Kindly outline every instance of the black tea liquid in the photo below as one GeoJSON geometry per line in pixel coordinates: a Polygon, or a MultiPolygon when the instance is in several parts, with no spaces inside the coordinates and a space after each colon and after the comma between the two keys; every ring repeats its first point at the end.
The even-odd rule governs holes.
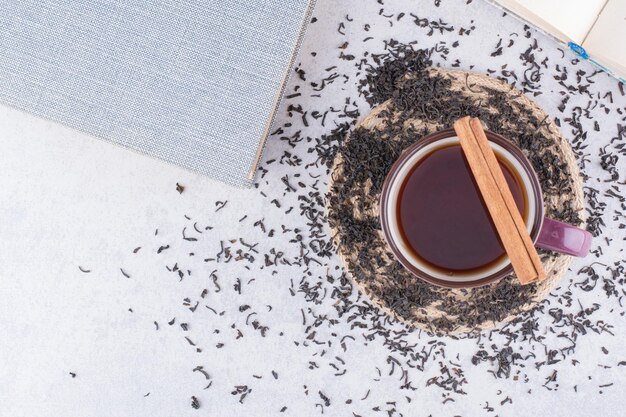
{"type": "MultiPolygon", "coordinates": [[[[477,273],[499,262],[506,254],[460,145],[455,144],[436,148],[418,162],[406,176],[401,186],[398,198],[397,213],[398,224],[402,238],[411,250],[413,256],[434,269],[449,275],[463,275],[477,273]]],[[[506,160],[496,152],[497,159],[522,217],[526,219],[526,207],[525,194],[521,180],[506,160]]]]}

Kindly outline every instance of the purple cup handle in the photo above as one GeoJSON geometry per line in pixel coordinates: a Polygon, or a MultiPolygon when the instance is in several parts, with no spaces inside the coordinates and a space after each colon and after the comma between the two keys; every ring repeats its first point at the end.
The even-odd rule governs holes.
{"type": "Polygon", "coordinates": [[[588,254],[592,240],[592,236],[589,232],[566,223],[551,219],[545,218],[537,241],[536,246],[541,248],[555,251],[579,257],[583,257],[588,254]]]}

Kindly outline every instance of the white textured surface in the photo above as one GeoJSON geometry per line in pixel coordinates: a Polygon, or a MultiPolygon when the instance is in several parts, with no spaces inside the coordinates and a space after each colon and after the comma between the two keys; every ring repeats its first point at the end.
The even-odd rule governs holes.
{"type": "MultiPolygon", "coordinates": [[[[285,217],[285,208],[298,203],[282,197],[282,175],[300,172],[301,168],[273,164],[260,186],[270,197],[265,199],[257,190],[238,190],[88,137],[76,131],[3,106],[0,113],[0,415],[9,417],[104,416],[215,416],[320,415],[318,389],[333,397],[324,416],[383,415],[387,401],[398,401],[397,408],[405,416],[498,415],[505,416],[619,416],[626,405],[624,367],[614,366],[624,358],[625,326],[616,299],[607,300],[601,292],[577,293],[586,307],[598,302],[603,306],[594,318],[613,322],[613,334],[591,334],[579,340],[575,355],[557,364],[559,391],[541,388],[552,369],[526,370],[533,384],[492,377],[488,363],[472,367],[469,360],[476,349],[475,341],[445,339],[447,358],[436,357],[428,361],[423,371],[412,370],[410,376],[416,391],[398,390],[398,375],[387,376],[390,351],[378,339],[368,342],[344,320],[330,330],[353,334],[357,339],[345,353],[334,343],[327,356],[341,355],[346,362],[347,375],[337,379],[333,368],[309,369],[309,360],[318,360],[323,346],[294,346],[303,339],[301,308],[332,315],[331,299],[315,306],[289,294],[290,280],[300,281],[302,268],[281,266],[275,276],[255,266],[249,272],[239,263],[219,265],[220,282],[229,291],[209,295],[208,304],[227,313],[221,321],[204,309],[191,313],[181,305],[183,298],[196,295],[211,283],[207,277],[213,267],[199,258],[219,251],[219,241],[239,237],[261,242],[260,247],[284,246],[279,232],[273,240],[264,240],[250,221],[264,217],[268,227],[306,227],[306,222],[296,211],[285,217]],[[464,367],[468,393],[442,405],[444,392],[426,382],[439,373],[440,363],[457,357],[464,367]],[[260,319],[271,326],[269,337],[262,338],[242,322],[246,315],[233,314],[244,301],[261,310],[267,303],[275,307],[271,313],[260,313],[260,319]],[[180,240],[185,215],[216,228],[195,245],[180,240]],[[197,276],[179,283],[162,265],[184,259],[197,276]],[[165,323],[173,317],[191,324],[190,337],[205,350],[198,355],[179,331],[165,323]],[[239,384],[251,384],[253,391],[242,405],[229,391],[239,384]],[[257,278],[239,297],[231,290],[234,277],[257,278]],[[191,371],[202,364],[216,382],[208,391],[203,376],[191,371]],[[213,349],[215,328],[229,335],[222,349],[213,349]],[[229,323],[243,327],[246,336],[234,343],[229,323]],[[163,243],[173,244],[157,261],[154,252],[163,243]],[[230,200],[226,209],[214,214],[216,200],[230,200]],[[200,411],[190,408],[190,395],[196,395],[201,403],[200,411]],[[271,204],[272,192],[283,201],[282,211],[271,204]],[[379,383],[373,381],[376,366],[384,371],[379,383]],[[191,250],[204,252],[196,258],[182,257],[191,250]],[[187,187],[181,196],[175,190],[176,181],[187,187]],[[598,385],[614,382],[599,395],[598,385]],[[484,411],[485,403],[497,409],[492,414],[484,411]],[[80,273],[78,265],[92,270],[89,274],[80,273]],[[514,404],[501,403],[507,396],[514,399],[514,404]],[[133,277],[123,278],[120,267],[133,277]],[[305,383],[312,394],[302,394],[305,383]],[[359,401],[371,386],[367,400],[359,401]],[[249,221],[237,222],[246,213],[249,221]],[[275,382],[270,370],[279,372],[275,382]],[[288,405],[284,415],[277,411],[288,405]]],[[[424,46],[432,46],[441,39],[455,40],[456,32],[431,39],[410,22],[392,27],[377,14],[381,6],[376,1],[320,1],[300,60],[310,79],[326,77],[324,69],[334,64],[354,73],[353,62],[337,60],[337,46],[349,39],[349,52],[359,56],[365,49],[381,47],[381,43],[362,44],[363,37],[417,39],[424,46]],[[347,13],[356,20],[346,28],[346,38],[335,31],[347,13]],[[362,31],[365,22],[373,24],[369,32],[362,31]]],[[[519,47],[493,59],[489,55],[500,37],[515,31],[523,32],[520,24],[476,0],[469,6],[445,0],[438,10],[429,2],[404,1],[385,7],[437,18],[462,27],[478,26],[471,37],[458,37],[462,45],[452,53],[464,69],[483,71],[506,64],[523,72],[519,47]]],[[[341,108],[347,96],[356,97],[356,85],[337,82],[310,103],[341,108]]],[[[561,98],[550,75],[545,76],[547,86],[537,100],[554,117],[561,98]]],[[[605,134],[590,132],[589,136],[601,142],[615,135],[616,117],[597,114],[605,134]]],[[[619,229],[607,233],[616,243],[604,249],[604,263],[621,258],[619,229]]],[[[597,91],[613,90],[616,102],[620,100],[615,81],[602,74],[595,78],[597,91]]],[[[278,158],[290,147],[276,138],[270,141],[265,159],[278,158]]],[[[593,143],[588,173],[602,179],[596,149],[605,143],[593,143]]],[[[546,39],[541,40],[554,62],[568,62],[546,39]]],[[[430,339],[416,333],[405,337],[409,343],[427,346],[430,339]]],[[[311,137],[329,131],[316,123],[304,131],[311,137]]],[[[544,314],[539,320],[542,327],[552,319],[544,314]]],[[[278,124],[288,121],[283,109],[278,124]]],[[[573,272],[586,263],[576,260],[573,272]]],[[[557,340],[554,334],[545,334],[549,341],[557,340]]]]}

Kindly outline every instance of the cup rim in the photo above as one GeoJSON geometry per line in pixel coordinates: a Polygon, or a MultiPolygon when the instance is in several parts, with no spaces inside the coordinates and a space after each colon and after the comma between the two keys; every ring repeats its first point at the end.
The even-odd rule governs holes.
{"type": "MultiPolygon", "coordinates": [[[[416,153],[428,145],[447,138],[457,136],[454,128],[450,128],[429,134],[407,148],[402,153],[392,166],[384,181],[379,202],[379,214],[383,235],[394,257],[410,272],[419,279],[441,287],[457,289],[462,288],[472,288],[486,285],[499,280],[512,273],[513,269],[511,264],[508,260],[505,266],[499,270],[487,276],[474,280],[461,282],[444,280],[433,276],[419,268],[407,259],[396,243],[391,233],[387,209],[389,201],[391,187],[396,180],[399,172],[416,153]]],[[[541,187],[535,171],[521,149],[503,136],[489,131],[485,131],[488,140],[501,146],[518,160],[530,180],[531,193],[534,197],[535,206],[532,230],[530,234],[533,242],[537,241],[543,222],[545,212],[541,187]]]]}

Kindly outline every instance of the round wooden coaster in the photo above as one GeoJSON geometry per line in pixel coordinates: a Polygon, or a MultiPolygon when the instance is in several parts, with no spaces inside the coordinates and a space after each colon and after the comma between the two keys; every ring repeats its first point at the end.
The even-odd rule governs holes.
{"type": "Polygon", "coordinates": [[[329,185],[327,210],[334,241],[344,266],[358,287],[381,309],[410,326],[416,326],[435,333],[458,333],[489,329],[535,307],[554,288],[569,266],[572,257],[547,251],[539,251],[549,278],[541,283],[521,286],[514,275],[492,284],[474,289],[444,289],[422,282],[407,271],[394,259],[387,246],[380,227],[378,205],[382,183],[389,168],[403,149],[428,134],[451,126],[450,122],[464,115],[480,117],[489,129],[510,139],[522,148],[537,172],[542,185],[546,215],[577,225],[583,224],[585,219],[582,179],[571,146],[561,135],[555,123],[528,97],[504,82],[487,76],[460,71],[432,68],[422,73],[406,75],[399,84],[393,98],[378,106],[356,126],[336,155],[329,185]]]}

